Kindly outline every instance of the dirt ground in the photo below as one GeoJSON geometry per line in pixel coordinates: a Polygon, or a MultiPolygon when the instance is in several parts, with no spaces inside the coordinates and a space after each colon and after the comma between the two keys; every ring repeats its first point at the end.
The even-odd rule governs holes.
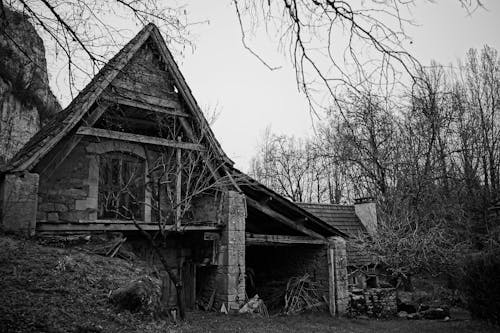
{"type": "Polygon", "coordinates": [[[499,332],[500,329],[489,326],[485,323],[462,319],[445,322],[441,321],[375,320],[356,320],[332,318],[325,314],[309,314],[287,317],[279,316],[266,319],[258,317],[230,315],[202,312],[190,312],[186,322],[177,325],[127,312],[117,312],[108,301],[109,292],[131,280],[148,272],[149,268],[139,262],[106,257],[90,253],[85,250],[85,246],[75,246],[71,248],[58,248],[41,245],[35,242],[0,235],[0,333],[7,332],[141,332],[304,332],[440,332],[499,332]]]}
{"type": "Polygon", "coordinates": [[[481,322],[466,320],[439,321],[421,320],[417,321],[401,320],[360,320],[332,318],[325,314],[306,314],[295,316],[283,316],[266,319],[253,317],[229,316],[214,314],[192,313],[186,324],[171,330],[174,332],[277,332],[333,332],[337,333],[364,332],[396,332],[413,333],[434,332],[438,333],[467,332],[499,332],[500,328],[496,328],[481,322]]]}

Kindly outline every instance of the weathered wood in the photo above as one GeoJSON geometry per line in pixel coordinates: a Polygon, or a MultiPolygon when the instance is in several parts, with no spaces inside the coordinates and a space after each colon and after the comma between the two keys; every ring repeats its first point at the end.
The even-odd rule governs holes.
{"type": "Polygon", "coordinates": [[[259,245],[287,244],[306,244],[323,245],[327,243],[325,240],[323,240],[306,236],[301,236],[279,235],[272,235],[260,234],[246,233],[246,244],[253,245],[251,244],[259,245]]]}
{"type": "MultiPolygon", "coordinates": [[[[179,229],[181,225],[181,203],[182,199],[181,195],[182,195],[181,191],[182,181],[182,168],[181,153],[182,153],[180,149],[177,149],[176,154],[177,169],[176,172],[176,224],[179,229]]],[[[180,138],[178,138],[179,143],[180,142],[180,138]]]]}
{"type": "MultiPolygon", "coordinates": [[[[80,222],[76,223],[58,223],[38,222],[36,228],[37,232],[74,232],[83,231],[87,232],[98,231],[138,231],[137,227],[130,221],[116,221],[112,223],[103,223],[99,220],[94,222],[90,222],[84,223],[80,222]]],[[[185,226],[180,228],[179,231],[215,231],[220,230],[220,227],[209,225],[201,225],[197,226],[185,226]]],[[[158,224],[150,223],[138,223],[143,231],[158,231],[159,228],[158,224]]],[[[173,231],[176,229],[174,225],[163,226],[164,231],[173,231]]]]}
{"type": "Polygon", "coordinates": [[[180,109],[181,105],[177,99],[160,97],[153,96],[141,93],[136,91],[124,89],[115,89],[115,93],[114,95],[128,99],[143,102],[152,105],[156,105],[162,107],[169,108],[173,108],[180,109]]]}
{"type": "Polygon", "coordinates": [[[108,102],[120,104],[147,110],[164,114],[173,115],[181,117],[189,117],[185,112],[179,111],[181,105],[177,102],[164,99],[160,104],[155,104],[141,100],[129,98],[123,96],[113,95],[106,94],[101,97],[108,102]]]}
{"type": "Polygon", "coordinates": [[[331,316],[335,316],[337,312],[336,305],[336,288],[335,269],[335,265],[334,248],[330,245],[327,249],[328,272],[329,295],[328,296],[329,311],[331,316]]]}
{"type": "Polygon", "coordinates": [[[134,142],[176,148],[199,151],[204,151],[204,147],[199,144],[190,143],[186,142],[179,142],[171,140],[160,138],[130,133],[109,130],[97,128],[89,127],[80,127],[77,132],[78,135],[84,135],[97,137],[101,137],[118,140],[134,142]]]}
{"type": "Polygon", "coordinates": [[[246,200],[249,205],[275,220],[291,228],[301,232],[305,234],[314,238],[323,240],[326,238],[319,234],[305,227],[297,222],[292,220],[285,216],[284,216],[266,205],[264,205],[251,198],[247,196],[246,200]]]}
{"type": "Polygon", "coordinates": [[[147,95],[159,97],[163,97],[167,96],[176,97],[177,95],[171,87],[165,83],[166,78],[164,77],[167,75],[150,75],[141,73],[139,77],[132,77],[129,75],[124,75],[117,78],[112,82],[112,86],[119,89],[125,89],[135,91],[147,95]]]}

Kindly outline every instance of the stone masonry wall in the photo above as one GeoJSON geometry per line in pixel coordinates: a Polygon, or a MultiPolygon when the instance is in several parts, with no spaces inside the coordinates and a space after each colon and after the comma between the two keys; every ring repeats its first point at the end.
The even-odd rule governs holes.
{"type": "Polygon", "coordinates": [[[366,303],[367,309],[367,315],[375,317],[388,317],[393,316],[397,313],[396,290],[393,288],[370,288],[365,290],[364,295],[366,303]]]}
{"type": "Polygon", "coordinates": [[[216,284],[216,302],[225,304],[228,310],[238,309],[245,301],[245,224],[246,214],[245,195],[232,191],[228,191],[224,199],[222,215],[222,221],[225,226],[219,242],[218,257],[218,265],[215,278],[216,284]]]}
{"type": "Polygon", "coordinates": [[[396,315],[397,311],[397,300],[396,290],[393,288],[370,288],[357,291],[353,290],[350,295],[349,312],[350,316],[365,315],[376,318],[387,318],[396,315]]]}
{"type": "MultiPolygon", "coordinates": [[[[86,202],[88,198],[89,192],[88,180],[89,176],[89,159],[86,154],[85,149],[85,143],[81,143],[76,147],[59,167],[56,171],[51,174],[49,178],[41,176],[39,192],[39,201],[37,217],[37,221],[44,222],[76,222],[89,219],[89,214],[95,213],[95,209],[87,207],[86,202]]],[[[97,198],[95,198],[95,207],[97,207],[97,198]]]]}

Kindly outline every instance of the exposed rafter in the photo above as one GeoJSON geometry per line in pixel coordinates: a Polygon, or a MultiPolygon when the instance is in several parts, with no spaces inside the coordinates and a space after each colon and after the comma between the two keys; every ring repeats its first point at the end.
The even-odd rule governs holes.
{"type": "Polygon", "coordinates": [[[247,196],[246,199],[248,205],[258,210],[262,213],[283,224],[291,228],[304,234],[312,237],[316,239],[320,239],[324,240],[325,238],[321,235],[304,226],[300,222],[294,221],[278,212],[270,207],[262,204],[251,198],[247,196]]]}
{"type": "Polygon", "coordinates": [[[245,243],[248,245],[274,245],[281,244],[288,245],[299,244],[303,244],[320,245],[327,244],[327,241],[319,239],[306,236],[301,236],[279,235],[274,235],[260,234],[246,233],[246,239],[245,243]]]}
{"type": "Polygon", "coordinates": [[[124,132],[121,132],[104,129],[89,127],[80,127],[76,134],[89,136],[109,138],[110,139],[120,140],[154,145],[170,147],[175,148],[179,148],[188,150],[203,151],[205,150],[203,146],[199,144],[184,142],[175,141],[161,138],[142,135],[124,132]]]}

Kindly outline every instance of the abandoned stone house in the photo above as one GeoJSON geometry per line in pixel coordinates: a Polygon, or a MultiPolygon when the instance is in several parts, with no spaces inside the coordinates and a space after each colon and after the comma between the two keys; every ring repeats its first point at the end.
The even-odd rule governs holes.
{"type": "Polygon", "coordinates": [[[344,312],[347,302],[346,235],[339,226],[331,225],[309,211],[284,198],[236,169],[215,138],[192,93],[157,28],[150,24],[144,28],[121,50],[114,56],[68,106],[49,120],[2,169],[0,183],[2,228],[32,235],[118,232],[124,234],[138,252],[147,252],[139,230],[152,233],[160,231],[166,235],[165,250],[183,279],[185,304],[192,309],[199,298],[213,298],[216,306],[224,305],[230,309],[238,308],[246,297],[246,271],[253,271],[253,292],[260,293],[268,283],[307,273],[317,282],[332,314],[344,312]]]}

